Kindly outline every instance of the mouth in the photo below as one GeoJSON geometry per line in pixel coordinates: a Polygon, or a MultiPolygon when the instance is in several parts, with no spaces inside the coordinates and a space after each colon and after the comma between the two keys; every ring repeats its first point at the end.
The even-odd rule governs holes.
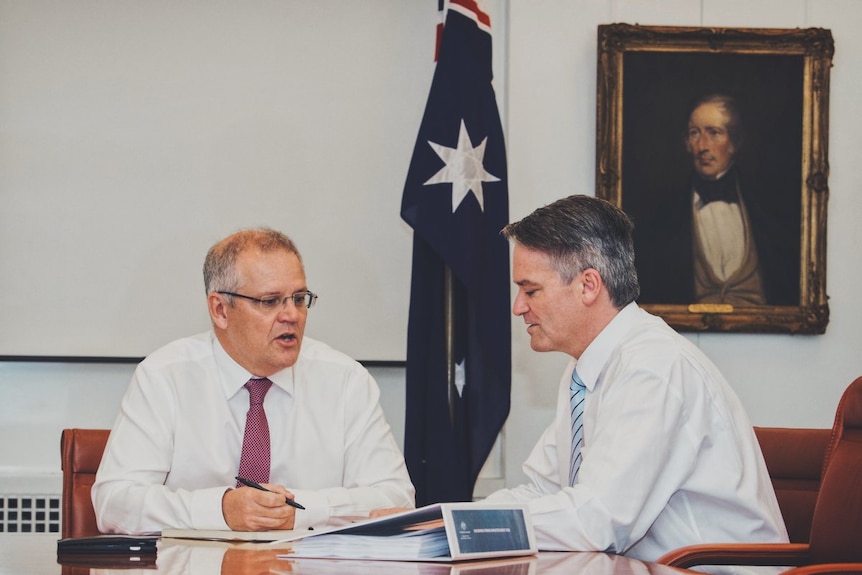
{"type": "Polygon", "coordinates": [[[291,343],[296,341],[297,339],[296,335],[292,333],[285,333],[276,337],[276,340],[287,343],[291,343]]]}

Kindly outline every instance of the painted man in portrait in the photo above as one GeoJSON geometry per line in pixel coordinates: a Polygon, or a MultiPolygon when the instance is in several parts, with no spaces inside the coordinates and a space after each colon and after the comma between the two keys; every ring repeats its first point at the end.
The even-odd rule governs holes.
{"type": "Polygon", "coordinates": [[[744,124],[737,100],[728,94],[712,93],[695,100],[687,110],[687,130],[683,139],[692,167],[690,175],[676,193],[664,195],[665,201],[647,217],[636,218],[636,243],[638,272],[641,279],[641,302],[649,304],[675,304],[708,303],[738,306],[763,305],[799,305],[799,221],[776,221],[776,215],[782,211],[779,200],[794,202],[794,190],[775,189],[777,179],[758,173],[758,169],[743,169],[737,162],[745,140],[744,124]]]}

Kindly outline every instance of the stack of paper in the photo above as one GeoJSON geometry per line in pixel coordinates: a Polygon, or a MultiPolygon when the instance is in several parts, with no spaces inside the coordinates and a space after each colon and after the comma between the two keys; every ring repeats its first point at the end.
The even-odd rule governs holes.
{"type": "Polygon", "coordinates": [[[306,538],[295,544],[295,549],[304,556],[325,557],[348,557],[356,559],[412,560],[448,557],[449,549],[445,528],[441,526],[436,528],[416,531],[409,531],[393,535],[369,535],[333,533],[318,537],[306,538]]]}
{"type": "Polygon", "coordinates": [[[277,543],[291,542],[291,552],[280,556],[284,558],[299,557],[312,557],[414,561],[456,561],[479,558],[536,554],[536,547],[534,533],[525,506],[521,504],[499,505],[464,503],[445,503],[432,505],[405,512],[361,522],[345,527],[310,532],[285,539],[277,543]]]}

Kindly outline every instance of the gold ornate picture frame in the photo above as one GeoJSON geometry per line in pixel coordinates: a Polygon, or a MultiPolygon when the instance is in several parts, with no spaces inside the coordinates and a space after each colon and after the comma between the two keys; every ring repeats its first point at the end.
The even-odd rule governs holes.
{"type": "Polygon", "coordinates": [[[721,332],[824,333],[830,316],[826,291],[826,222],[828,191],[828,121],[829,81],[834,45],[829,29],[761,29],[662,27],[613,24],[598,26],[597,137],[597,196],[618,205],[634,219],[636,262],[641,283],[640,305],[682,331],[721,332]],[[703,171],[722,154],[691,143],[714,128],[694,122],[694,110],[713,110],[704,101],[724,112],[725,147],[731,167],[717,176],[733,173],[734,198],[723,206],[738,205],[737,220],[743,221],[739,240],[717,243],[739,245],[731,271],[717,279],[715,250],[707,258],[706,241],[698,232],[707,226],[694,212],[707,205],[697,192],[696,178],[709,179],[703,171]]]}

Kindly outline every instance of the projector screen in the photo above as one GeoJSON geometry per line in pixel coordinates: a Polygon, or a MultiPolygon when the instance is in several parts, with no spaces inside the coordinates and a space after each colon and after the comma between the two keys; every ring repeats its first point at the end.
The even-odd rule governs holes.
{"type": "Polygon", "coordinates": [[[206,251],[214,242],[241,228],[266,225],[288,233],[303,254],[309,287],[321,297],[309,314],[306,333],[360,360],[403,361],[405,357],[412,232],[399,218],[401,192],[433,72],[435,2],[172,1],[33,0],[3,3],[0,53],[0,356],[123,358],[144,356],[169,341],[209,329],[201,269],[206,251]]]}

